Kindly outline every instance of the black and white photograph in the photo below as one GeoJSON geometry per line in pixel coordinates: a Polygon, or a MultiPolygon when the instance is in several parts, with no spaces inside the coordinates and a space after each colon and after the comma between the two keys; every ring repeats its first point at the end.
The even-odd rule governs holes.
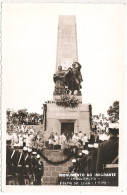
{"type": "Polygon", "coordinates": [[[77,189],[90,190],[99,187],[103,189],[117,189],[122,190],[122,186],[124,181],[124,154],[121,149],[124,148],[124,113],[125,109],[124,105],[125,85],[125,3],[60,3],[32,3],[27,1],[23,3],[2,3],[2,77],[2,183],[3,191],[11,191],[29,187],[29,190],[40,187],[55,186],[59,187],[59,190],[69,187],[73,190],[76,185],[77,189]]]}

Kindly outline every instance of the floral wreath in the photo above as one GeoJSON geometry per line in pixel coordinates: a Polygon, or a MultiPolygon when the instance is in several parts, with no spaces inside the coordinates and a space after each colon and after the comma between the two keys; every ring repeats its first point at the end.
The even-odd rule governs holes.
{"type": "Polygon", "coordinates": [[[77,105],[81,103],[82,102],[78,99],[77,99],[75,95],[63,94],[60,96],[61,97],[57,99],[56,97],[55,101],[58,106],[69,107],[74,107],[79,106],[77,105]]]}

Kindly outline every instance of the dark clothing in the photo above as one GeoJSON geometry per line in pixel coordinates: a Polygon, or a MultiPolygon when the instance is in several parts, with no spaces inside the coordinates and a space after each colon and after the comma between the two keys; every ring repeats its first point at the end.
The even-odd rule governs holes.
{"type": "Polygon", "coordinates": [[[6,157],[6,161],[7,171],[7,175],[15,175],[17,171],[17,165],[19,152],[14,149],[13,149],[10,147],[7,148],[6,157]]]}
{"type": "Polygon", "coordinates": [[[7,147],[6,156],[6,175],[12,175],[13,174],[12,165],[11,157],[13,150],[11,147],[7,147]]]}
{"type": "Polygon", "coordinates": [[[75,163],[71,166],[69,168],[69,172],[72,173],[76,173],[77,171],[77,162],[75,163]]]}
{"type": "MultiPolygon", "coordinates": [[[[97,162],[96,171],[99,172],[103,172],[103,165],[107,164],[111,164],[114,159],[118,156],[118,150],[119,138],[117,137],[110,137],[110,139],[109,140],[104,142],[99,145],[97,156],[97,162]]],[[[115,162],[118,163],[118,162],[119,161],[115,162]]]]}
{"type": "Polygon", "coordinates": [[[88,172],[91,173],[96,173],[96,167],[97,155],[97,151],[99,150],[95,149],[94,149],[91,156],[88,157],[88,172]]]}
{"type": "Polygon", "coordinates": [[[94,144],[95,140],[95,136],[92,134],[90,135],[89,144],[94,144]]]}
{"type": "Polygon", "coordinates": [[[82,66],[78,67],[69,68],[67,73],[66,76],[66,85],[69,87],[67,88],[73,92],[76,90],[78,90],[79,91],[81,87],[81,85],[80,85],[83,80],[82,81],[82,76],[80,71],[81,67],[82,66]]]}
{"type": "Polygon", "coordinates": [[[19,152],[18,151],[14,149],[11,156],[11,159],[13,172],[14,176],[17,172],[17,165],[19,156],[19,152]]]}
{"type": "Polygon", "coordinates": [[[31,159],[32,166],[31,164],[32,168],[32,173],[35,174],[36,167],[37,161],[37,159],[33,157],[31,159]]]}
{"type": "Polygon", "coordinates": [[[25,159],[25,175],[27,175],[28,176],[33,174],[32,169],[32,161],[31,156],[27,155],[25,159]]]}
{"type": "Polygon", "coordinates": [[[98,134],[93,135],[95,136],[94,139],[95,139],[95,143],[98,143],[99,142],[99,138],[98,134]]]}
{"type": "Polygon", "coordinates": [[[76,90],[80,90],[80,84],[78,78],[78,70],[76,68],[72,68],[71,73],[71,84],[68,88],[72,90],[72,91],[76,90]]]}
{"type": "Polygon", "coordinates": [[[80,160],[80,173],[86,173],[87,167],[87,161],[88,155],[84,155],[80,160]]]}
{"type": "Polygon", "coordinates": [[[76,162],[77,170],[78,173],[81,173],[81,158],[77,158],[76,162]]]}
{"type": "Polygon", "coordinates": [[[25,158],[23,153],[19,153],[18,158],[17,169],[18,177],[18,181],[19,185],[24,185],[25,184],[24,181],[24,172],[25,158]]]}
{"type": "Polygon", "coordinates": [[[18,159],[17,166],[20,165],[24,166],[25,160],[24,154],[21,152],[19,153],[18,154],[18,159]]]}
{"type": "Polygon", "coordinates": [[[37,161],[35,168],[35,185],[41,185],[41,179],[43,175],[44,171],[43,161],[42,163],[42,161],[37,161]]]}

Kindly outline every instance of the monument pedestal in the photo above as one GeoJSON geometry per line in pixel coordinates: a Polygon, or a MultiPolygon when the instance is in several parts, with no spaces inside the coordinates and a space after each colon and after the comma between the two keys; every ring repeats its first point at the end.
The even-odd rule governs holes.
{"type": "Polygon", "coordinates": [[[49,134],[52,132],[57,133],[59,137],[62,133],[65,133],[66,136],[70,137],[75,133],[79,133],[77,132],[82,131],[83,134],[85,134],[89,135],[90,129],[90,125],[91,109],[91,105],[89,104],[79,104],[78,106],[73,108],[69,107],[57,106],[56,103],[47,103],[47,107],[46,120],[47,118],[46,127],[46,133],[49,134]]]}

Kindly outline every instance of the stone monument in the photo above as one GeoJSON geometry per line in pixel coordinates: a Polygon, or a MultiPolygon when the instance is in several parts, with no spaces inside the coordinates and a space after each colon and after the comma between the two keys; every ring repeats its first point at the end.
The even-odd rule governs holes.
{"type": "Polygon", "coordinates": [[[77,62],[78,60],[77,43],[76,25],[76,17],[74,16],[70,16],[71,15],[67,16],[59,16],[58,32],[57,49],[56,69],[57,72],[59,66],[61,65],[63,70],[67,70],[70,66],[71,67],[73,62],[77,62]]]}
{"type": "Polygon", "coordinates": [[[90,104],[82,104],[81,84],[83,80],[81,72],[81,66],[78,62],[77,42],[76,23],[76,17],[71,15],[67,16],[59,16],[58,32],[57,45],[56,71],[53,76],[54,84],[53,101],[44,104],[44,131],[49,134],[52,132],[56,133],[60,136],[63,132],[69,139],[74,133],[78,133],[80,130],[83,133],[89,134],[91,127],[90,123],[92,114],[92,109],[90,104]]]}

